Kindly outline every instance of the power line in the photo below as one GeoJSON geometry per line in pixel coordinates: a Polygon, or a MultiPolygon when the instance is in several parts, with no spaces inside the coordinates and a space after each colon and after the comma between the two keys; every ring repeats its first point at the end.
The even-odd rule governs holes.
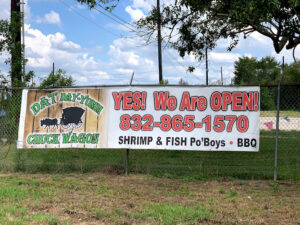
{"type": "Polygon", "coordinates": [[[73,6],[71,6],[62,0],[59,0],[63,5],[69,9],[71,9],[71,11],[75,13],[89,22],[93,24],[102,30],[103,30],[109,33],[114,36],[119,37],[117,38],[121,38],[121,35],[116,34],[112,32],[109,30],[108,30],[101,26],[97,23],[91,20],[87,17],[83,15],[76,10],[75,11],[73,6]]]}
{"type": "MultiPolygon", "coordinates": [[[[109,13],[118,19],[126,24],[133,26],[131,24],[124,19],[110,11],[108,11],[109,13]]],[[[96,4],[107,12],[107,11],[101,4],[97,3],[96,4]]]]}
{"type": "Polygon", "coordinates": [[[127,25],[122,23],[116,19],[109,15],[104,12],[103,12],[97,8],[95,6],[93,9],[105,16],[116,22],[121,25],[125,27],[134,32],[138,32],[127,25]]]}
{"type": "MultiPolygon", "coordinates": [[[[98,12],[114,21],[119,24],[125,27],[131,31],[135,33],[138,33],[137,28],[135,27],[124,19],[117,15],[111,12],[108,12],[112,15],[108,15],[106,10],[103,6],[98,3],[96,4],[101,8],[106,11],[104,12],[99,9],[95,7],[92,9],[94,9],[98,12]]],[[[125,38],[120,35],[118,35],[102,27],[98,24],[81,14],[77,11],[74,10],[74,7],[69,5],[62,0],[58,0],[64,5],[69,8],[75,13],[101,29],[119,38],[125,38]]],[[[170,59],[170,57],[174,59],[179,65],[185,68],[186,66],[179,62],[178,59],[171,54],[167,51],[163,51],[163,53],[166,53],[168,58],[170,59]]],[[[137,34],[136,36],[132,37],[124,37],[126,38],[130,38],[139,37],[145,40],[145,36],[137,34]]],[[[152,37],[150,37],[151,42],[148,43],[157,46],[157,45],[153,43],[157,41],[152,37]]],[[[135,72],[138,74],[153,72],[154,71],[150,71],[148,72],[141,72],[143,73],[135,72]]],[[[125,75],[123,74],[109,74],[112,75],[125,75]]],[[[192,75],[199,79],[196,75],[192,74],[190,75],[192,75]]],[[[179,35],[177,34],[172,37],[179,35]]],[[[143,47],[141,46],[136,46],[139,47],[143,47]]],[[[172,59],[170,62],[172,63],[172,59]]]]}
{"type": "MultiPolygon", "coordinates": [[[[97,3],[95,3],[105,11],[103,12],[107,12],[120,21],[120,22],[117,23],[120,23],[121,22],[121,25],[126,26],[128,28],[129,25],[130,27],[129,29],[134,32],[139,33],[137,32],[142,32],[137,30],[138,28],[131,23],[127,21],[121,17],[110,11],[107,11],[101,4],[97,3]]],[[[142,33],[144,33],[143,31],[142,33]]]]}

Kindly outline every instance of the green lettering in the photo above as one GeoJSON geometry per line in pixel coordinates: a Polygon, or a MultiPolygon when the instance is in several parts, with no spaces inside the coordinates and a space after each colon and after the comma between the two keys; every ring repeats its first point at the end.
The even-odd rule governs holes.
{"type": "Polygon", "coordinates": [[[100,104],[98,104],[96,109],[94,110],[99,116],[101,112],[103,108],[104,107],[100,104]]]}
{"type": "Polygon", "coordinates": [[[83,102],[86,101],[90,98],[89,97],[88,95],[85,96],[81,95],[81,99],[80,104],[81,104],[85,103],[83,102]]]}
{"type": "Polygon", "coordinates": [[[35,116],[36,115],[38,114],[40,110],[40,106],[39,103],[34,103],[31,107],[31,109],[35,116]]]}
{"type": "Polygon", "coordinates": [[[61,95],[60,100],[61,102],[66,101],[71,101],[72,100],[72,96],[71,93],[69,93],[67,94],[62,92],[61,95]]]}
{"type": "Polygon", "coordinates": [[[86,136],[86,143],[91,143],[92,141],[92,134],[89,134],[89,132],[86,136]]]}
{"type": "Polygon", "coordinates": [[[30,145],[32,144],[32,141],[29,139],[34,135],[29,135],[27,139],[27,144],[31,144],[30,145]]]}
{"type": "Polygon", "coordinates": [[[50,104],[46,98],[44,97],[42,97],[40,101],[41,109],[45,109],[44,108],[49,106],[50,104]]]}
{"type": "Polygon", "coordinates": [[[58,140],[59,134],[54,134],[53,143],[54,144],[59,144],[59,138],[58,140]]]}
{"type": "Polygon", "coordinates": [[[78,138],[78,142],[82,144],[86,143],[85,142],[85,135],[86,134],[82,133],[80,134],[79,134],[78,138]]]}
{"type": "Polygon", "coordinates": [[[76,98],[82,93],[76,93],[78,94],[74,93],[73,92],[73,97],[72,101],[74,102],[78,99],[76,98]]]}
{"type": "Polygon", "coordinates": [[[77,143],[77,137],[76,133],[72,133],[74,134],[72,135],[70,143],[77,143]]]}
{"type": "Polygon", "coordinates": [[[87,106],[91,109],[93,109],[93,104],[94,106],[95,102],[94,100],[90,98],[90,99],[87,106]]]}
{"type": "Polygon", "coordinates": [[[72,132],[68,133],[64,133],[62,134],[63,138],[63,142],[64,144],[69,143],[70,143],[69,138],[70,140],[71,133],[72,132]]]}
{"type": "Polygon", "coordinates": [[[39,135],[40,137],[40,143],[38,144],[43,144],[47,143],[47,135],[39,135]]]}
{"type": "Polygon", "coordinates": [[[56,102],[56,98],[54,98],[58,95],[57,94],[56,92],[49,94],[48,97],[51,98],[52,102],[51,104],[55,104],[56,102]]]}
{"type": "Polygon", "coordinates": [[[52,144],[53,142],[53,140],[52,135],[46,135],[45,138],[46,136],[46,140],[47,144],[52,144]],[[52,138],[52,140],[49,139],[52,138]]]}
{"type": "Polygon", "coordinates": [[[99,140],[99,138],[100,134],[98,132],[97,134],[93,134],[93,142],[91,143],[95,144],[98,144],[99,140]]]}

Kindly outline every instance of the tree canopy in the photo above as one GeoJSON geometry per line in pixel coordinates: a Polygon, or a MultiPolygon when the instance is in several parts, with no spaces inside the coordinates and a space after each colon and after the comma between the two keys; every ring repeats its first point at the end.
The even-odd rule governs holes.
{"type": "Polygon", "coordinates": [[[55,73],[51,72],[47,78],[43,80],[42,81],[40,85],[41,88],[50,87],[57,87],[70,86],[74,85],[74,81],[71,76],[67,76],[65,71],[61,69],[57,69],[59,70],[55,73]]]}
{"type": "MultiPolygon", "coordinates": [[[[241,57],[235,62],[234,67],[234,76],[233,81],[235,85],[249,85],[272,84],[278,84],[279,81],[282,75],[281,71],[283,66],[273,57],[266,57],[259,60],[255,58],[245,57],[241,57]]],[[[288,65],[285,65],[284,70],[284,78],[283,83],[296,84],[300,84],[300,62],[296,62],[288,65]]]]}
{"type": "Polygon", "coordinates": [[[238,0],[234,1],[230,0],[175,0],[175,3],[164,7],[159,16],[157,9],[154,7],[149,16],[138,21],[138,26],[147,30],[151,36],[157,29],[157,22],[160,15],[161,19],[161,25],[165,28],[170,30],[168,37],[169,42],[173,48],[177,49],[182,57],[187,54],[194,53],[200,60],[203,56],[206,48],[211,49],[215,48],[217,41],[223,38],[232,40],[227,50],[230,50],[237,45],[241,34],[246,38],[253,32],[257,32],[271,39],[276,52],[280,53],[284,47],[287,49],[295,49],[300,42],[300,0],[246,0],[238,0]],[[177,38],[172,38],[175,34],[177,38]],[[178,33],[174,34],[175,29],[178,33]]]}
{"type": "Polygon", "coordinates": [[[34,71],[29,71],[26,75],[22,69],[23,65],[25,65],[27,61],[24,57],[24,48],[23,44],[19,41],[16,42],[17,36],[21,26],[22,25],[20,21],[20,15],[16,14],[17,13],[12,13],[11,18],[11,23],[7,20],[0,20],[0,55],[4,52],[9,52],[10,57],[6,59],[5,63],[10,64],[10,70],[9,74],[11,78],[11,86],[16,87],[20,87],[27,86],[30,81],[34,75],[34,71]]]}
{"type": "Polygon", "coordinates": [[[256,85],[263,84],[270,84],[277,83],[281,76],[281,67],[279,63],[272,57],[268,57],[258,60],[255,58],[243,57],[238,59],[235,63],[234,68],[235,66],[234,75],[234,84],[239,85],[258,84],[256,85]]]}

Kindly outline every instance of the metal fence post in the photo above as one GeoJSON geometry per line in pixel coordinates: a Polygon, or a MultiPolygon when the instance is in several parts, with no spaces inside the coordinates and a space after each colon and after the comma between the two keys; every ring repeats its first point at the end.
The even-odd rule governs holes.
{"type": "Polygon", "coordinates": [[[275,149],[274,166],[274,181],[278,180],[277,179],[277,162],[278,158],[277,156],[278,152],[278,148],[279,132],[279,121],[280,103],[280,86],[282,81],[284,77],[284,57],[283,55],[282,62],[282,76],[278,84],[277,101],[277,105],[276,122],[276,132],[275,149]]]}
{"type": "Polygon", "coordinates": [[[126,149],[126,154],[125,169],[125,175],[127,176],[129,172],[128,165],[129,167],[129,149],[126,149]]]}

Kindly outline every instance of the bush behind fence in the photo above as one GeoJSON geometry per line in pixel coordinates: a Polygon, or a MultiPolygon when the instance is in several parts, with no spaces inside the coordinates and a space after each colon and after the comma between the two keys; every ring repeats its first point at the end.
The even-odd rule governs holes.
{"type": "MultiPolygon", "coordinates": [[[[151,174],[156,176],[179,177],[189,180],[200,179],[208,179],[220,177],[232,177],[246,179],[273,179],[276,127],[277,86],[261,86],[260,149],[258,153],[254,152],[214,152],[142,150],[131,150],[129,157],[129,172],[151,174]]],[[[125,170],[126,149],[120,149],[17,149],[16,144],[21,101],[21,90],[8,90],[0,89],[0,170],[6,172],[21,171],[31,173],[51,173],[88,172],[100,171],[110,173],[123,174],[125,170]]],[[[300,180],[300,85],[289,85],[281,87],[278,154],[278,179],[285,179],[300,180]]]]}

